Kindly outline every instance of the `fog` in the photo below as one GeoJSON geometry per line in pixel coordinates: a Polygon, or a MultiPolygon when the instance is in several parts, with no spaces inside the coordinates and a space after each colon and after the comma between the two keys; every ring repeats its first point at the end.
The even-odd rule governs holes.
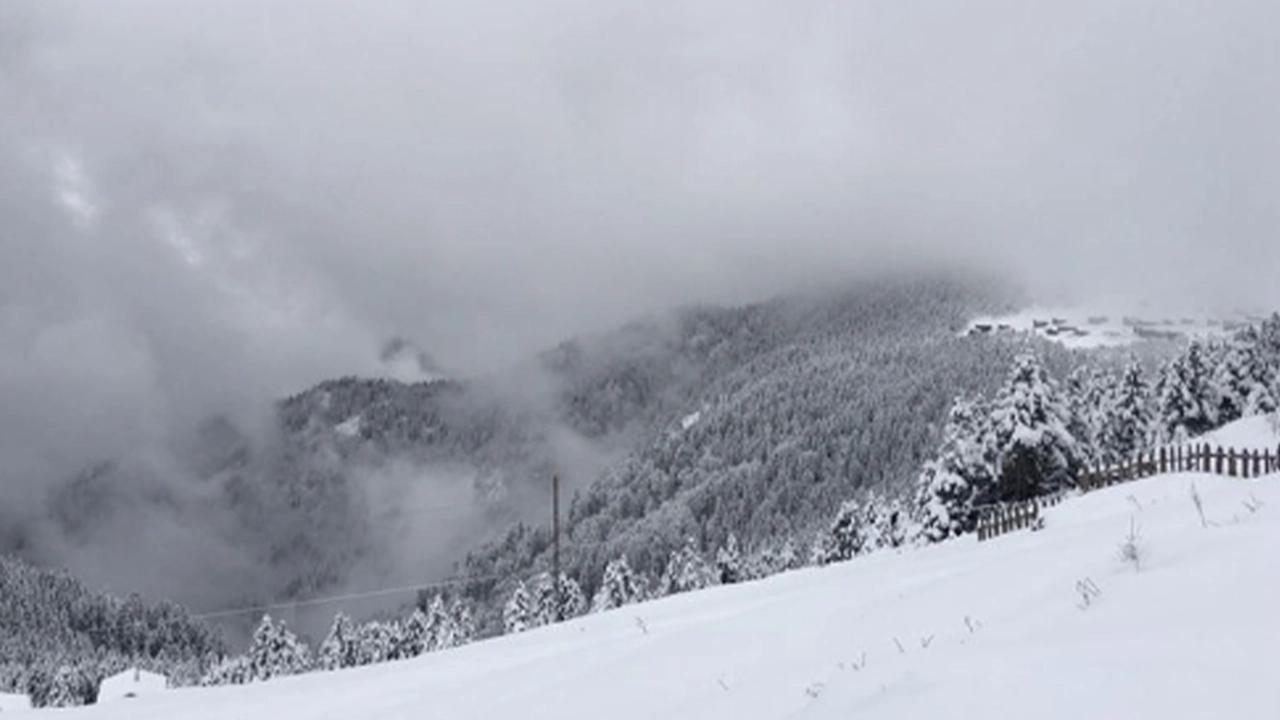
{"type": "Polygon", "coordinates": [[[1075,297],[1112,293],[1268,306],[1277,302],[1280,128],[1280,8],[1274,2],[922,2],[585,2],[220,2],[0,0],[0,540],[34,518],[48,485],[104,457],[165,452],[191,425],[213,413],[259,423],[266,402],[331,376],[380,372],[379,350],[390,337],[409,338],[450,374],[466,376],[498,369],[570,335],[689,302],[741,302],[923,264],[1003,272],[1036,294],[1075,297]]]}

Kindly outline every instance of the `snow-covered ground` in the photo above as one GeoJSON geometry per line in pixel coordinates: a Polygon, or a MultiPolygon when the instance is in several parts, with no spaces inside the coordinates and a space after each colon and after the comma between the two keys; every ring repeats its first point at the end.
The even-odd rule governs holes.
{"type": "Polygon", "coordinates": [[[1154,312],[1149,309],[1132,312],[1124,312],[1095,308],[1035,306],[1007,315],[978,317],[971,321],[962,334],[1032,333],[1072,348],[1091,348],[1124,346],[1147,339],[1178,339],[1187,338],[1210,339],[1225,337],[1237,328],[1259,318],[1245,313],[1192,313],[1154,312]]]}
{"type": "Polygon", "coordinates": [[[971,536],[923,549],[881,553],[826,568],[801,570],[753,583],[681,595],[407,661],[332,673],[320,673],[241,687],[183,690],[70,712],[87,718],[170,719],[533,718],[735,718],[1063,718],[1206,718],[1280,718],[1280,560],[1280,475],[1245,481],[1192,473],[1156,477],[1077,497],[1049,510],[1044,531],[1020,531],[981,544],[971,536]],[[1118,550],[1133,521],[1140,530],[1143,555],[1140,570],[1119,560],[1118,550]],[[1195,484],[1211,525],[1203,527],[1189,495],[1195,484]]]}
{"type": "Polygon", "coordinates": [[[1195,443],[1206,443],[1216,447],[1265,451],[1276,451],[1280,444],[1280,415],[1274,413],[1248,417],[1233,422],[1194,440],[1195,443]]]}

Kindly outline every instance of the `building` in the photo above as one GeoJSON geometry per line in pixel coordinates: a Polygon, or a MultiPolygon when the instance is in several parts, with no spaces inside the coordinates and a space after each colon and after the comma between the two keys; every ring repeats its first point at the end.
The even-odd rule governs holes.
{"type": "Polygon", "coordinates": [[[104,679],[101,683],[98,698],[99,703],[123,699],[129,699],[165,691],[167,687],[167,678],[162,675],[141,670],[135,667],[104,679]]]}
{"type": "Polygon", "coordinates": [[[21,710],[26,710],[31,709],[30,701],[27,695],[21,694],[14,694],[0,693],[0,714],[21,710]]]}

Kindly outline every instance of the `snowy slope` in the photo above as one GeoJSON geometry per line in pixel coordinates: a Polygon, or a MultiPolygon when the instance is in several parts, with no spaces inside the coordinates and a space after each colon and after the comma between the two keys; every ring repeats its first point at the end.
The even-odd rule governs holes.
{"type": "Polygon", "coordinates": [[[1145,480],[1074,498],[1048,511],[1045,531],[1019,532],[979,544],[972,536],[924,549],[882,553],[827,568],[802,570],[754,583],[687,594],[399,663],[297,677],[246,687],[185,690],[71,712],[87,718],[173,719],[418,718],[967,718],[1280,718],[1280,614],[1276,613],[1280,589],[1280,475],[1248,481],[1184,473],[1145,480]],[[1116,553],[1133,517],[1140,526],[1148,556],[1140,572],[1120,562],[1116,553]],[[1194,482],[1213,526],[1202,527],[1188,494],[1194,482]],[[1075,584],[1087,578],[1102,592],[1085,608],[1075,584]]]}
{"type": "Polygon", "coordinates": [[[1233,422],[1192,441],[1196,443],[1207,443],[1215,447],[1220,446],[1225,448],[1276,451],[1280,444],[1280,415],[1274,414],[1247,417],[1233,422]]]}

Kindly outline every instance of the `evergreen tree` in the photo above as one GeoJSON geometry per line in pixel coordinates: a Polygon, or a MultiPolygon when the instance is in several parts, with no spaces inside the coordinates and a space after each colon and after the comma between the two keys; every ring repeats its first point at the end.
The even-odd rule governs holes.
{"type": "Polygon", "coordinates": [[[310,666],[309,652],[306,646],[289,630],[284,622],[273,622],[269,614],[264,616],[253,636],[251,646],[247,654],[249,669],[250,681],[261,681],[280,676],[296,674],[307,671],[310,666]]]}
{"type": "Polygon", "coordinates": [[[562,573],[558,590],[560,603],[557,608],[557,587],[550,573],[542,573],[534,580],[532,593],[534,606],[533,624],[541,626],[573,618],[583,613],[586,606],[585,596],[579,584],[571,578],[562,573]]]}
{"type": "Polygon", "coordinates": [[[592,601],[592,610],[598,612],[612,609],[643,600],[645,595],[643,583],[637,574],[633,571],[624,555],[610,562],[606,565],[600,585],[592,601]]]}
{"type": "Polygon", "coordinates": [[[1183,354],[1166,364],[1162,371],[1156,387],[1159,440],[1180,442],[1216,427],[1221,399],[1220,393],[1213,379],[1213,372],[1204,346],[1199,341],[1193,341],[1183,354]]]}
{"type": "Polygon", "coordinates": [[[717,551],[715,563],[719,584],[734,584],[745,579],[736,535],[730,533],[725,545],[717,551]]]}
{"type": "Polygon", "coordinates": [[[401,634],[398,623],[375,620],[361,624],[358,632],[356,656],[358,665],[366,665],[384,662],[394,658],[402,644],[401,634]]]}
{"type": "Polygon", "coordinates": [[[96,701],[97,691],[97,683],[80,665],[64,664],[59,667],[52,677],[47,696],[41,706],[46,707],[70,707],[91,704],[96,701]]]}
{"type": "Polygon", "coordinates": [[[473,641],[476,637],[477,629],[473,611],[469,602],[462,598],[457,598],[450,606],[449,612],[455,640],[455,645],[464,645],[473,641]]]}
{"type": "Polygon", "coordinates": [[[715,573],[698,551],[692,539],[688,538],[685,544],[671,554],[659,584],[661,596],[706,588],[715,584],[715,573]]]}
{"type": "Polygon", "coordinates": [[[862,522],[863,518],[863,509],[858,502],[850,500],[842,504],[826,533],[814,544],[814,562],[820,566],[850,559],[863,552],[866,541],[866,536],[862,522]]]}
{"type": "Polygon", "coordinates": [[[348,616],[340,612],[336,614],[329,633],[318,651],[317,664],[320,669],[331,670],[352,667],[358,665],[359,649],[359,635],[357,629],[348,616]]]}
{"type": "Polygon", "coordinates": [[[431,600],[426,611],[426,644],[428,651],[432,651],[450,648],[459,644],[459,634],[454,617],[448,609],[442,596],[437,594],[431,600]]]}
{"type": "Polygon", "coordinates": [[[533,627],[534,608],[532,599],[523,581],[519,581],[513,591],[504,609],[503,614],[504,631],[508,634],[522,632],[533,627]]]}
{"type": "Polygon", "coordinates": [[[995,454],[988,406],[983,402],[959,398],[952,404],[937,457],[925,463],[916,485],[915,509],[916,531],[920,538],[928,542],[935,542],[974,530],[977,519],[975,505],[993,501],[995,494],[995,454]]]}
{"type": "Polygon", "coordinates": [[[1226,423],[1244,416],[1269,412],[1276,410],[1277,400],[1272,393],[1275,377],[1275,370],[1267,360],[1258,328],[1251,326],[1238,333],[1222,347],[1216,357],[1214,372],[1215,386],[1220,393],[1217,423],[1226,423]]]}
{"type": "Polygon", "coordinates": [[[1034,354],[1023,354],[1016,359],[1005,384],[998,393],[992,408],[992,431],[998,456],[998,499],[1002,501],[1024,500],[1074,484],[1081,465],[1075,440],[1067,429],[1068,411],[1056,385],[1034,354]]]}
{"type": "Polygon", "coordinates": [[[1146,380],[1141,366],[1136,362],[1130,362],[1122,371],[1119,382],[1114,391],[1108,398],[1100,433],[1100,453],[1097,461],[1108,464],[1114,464],[1131,458],[1148,446],[1151,440],[1153,420],[1151,390],[1146,380]]]}
{"type": "Polygon", "coordinates": [[[397,658],[402,659],[416,657],[425,653],[432,649],[430,642],[430,630],[427,615],[420,607],[415,607],[409,618],[403,623],[399,646],[395,654],[397,658]]]}
{"type": "Polygon", "coordinates": [[[1067,405],[1067,430],[1074,439],[1079,452],[1080,463],[1095,465],[1102,459],[1102,435],[1111,394],[1115,391],[1115,381],[1111,376],[1094,368],[1080,366],[1070,374],[1065,384],[1064,392],[1067,405]]]}
{"type": "Polygon", "coordinates": [[[890,548],[900,547],[906,540],[908,530],[906,514],[899,499],[895,498],[888,501],[873,497],[868,501],[863,523],[868,529],[869,544],[871,549],[890,548]]]}

